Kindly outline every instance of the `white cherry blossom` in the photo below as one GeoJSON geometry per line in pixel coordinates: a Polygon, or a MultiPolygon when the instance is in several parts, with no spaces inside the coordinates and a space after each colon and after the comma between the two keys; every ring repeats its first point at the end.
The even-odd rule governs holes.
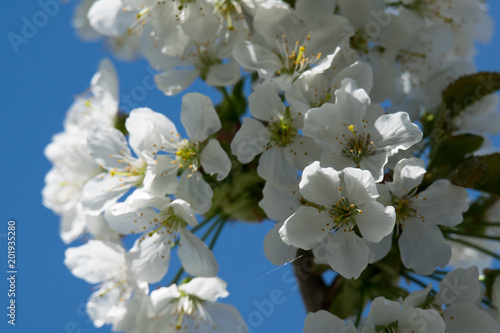
{"type": "Polygon", "coordinates": [[[302,126],[303,114],[293,112],[282,103],[277,92],[277,86],[272,83],[263,83],[255,88],[254,92],[249,97],[250,114],[257,119],[244,118],[242,126],[236,134],[231,144],[232,153],[237,156],[238,160],[243,163],[248,163],[253,160],[256,155],[261,154],[257,171],[260,176],[266,180],[280,184],[294,182],[297,178],[297,172],[321,156],[321,148],[310,138],[303,136],[299,132],[302,126]]]}
{"type": "Polygon", "coordinates": [[[297,77],[307,73],[321,73],[331,65],[334,52],[344,39],[353,34],[353,29],[345,18],[331,14],[323,16],[312,22],[304,22],[297,17],[294,11],[280,3],[269,7],[262,6],[257,8],[254,20],[254,28],[261,39],[255,38],[255,41],[246,41],[237,45],[234,50],[233,55],[243,68],[257,71],[260,77],[272,79],[282,90],[288,89],[297,77]]]}
{"type": "Polygon", "coordinates": [[[395,213],[393,207],[385,207],[376,201],[378,194],[373,177],[368,171],[351,168],[345,168],[341,173],[331,168],[321,168],[317,161],[304,169],[300,185],[300,192],[307,203],[297,209],[295,213],[286,220],[280,231],[281,238],[287,244],[307,250],[314,248],[318,252],[326,252],[324,260],[337,272],[347,278],[357,278],[368,264],[369,249],[366,242],[378,243],[393,230],[395,221],[395,213]],[[355,227],[363,237],[359,237],[354,231],[355,227]]]}
{"type": "Polygon", "coordinates": [[[321,161],[323,166],[331,166],[339,170],[348,167],[358,167],[370,171],[377,182],[383,179],[383,169],[389,157],[401,149],[406,149],[421,140],[423,134],[418,127],[410,121],[408,114],[404,112],[384,115],[382,107],[377,104],[371,104],[369,97],[364,90],[357,88],[356,82],[350,79],[343,79],[342,87],[335,92],[336,98],[335,104],[325,103],[320,107],[309,110],[305,116],[303,132],[320,143],[327,144],[330,151],[323,154],[321,161]]]}
{"type": "Polygon", "coordinates": [[[185,270],[191,275],[210,277],[216,275],[218,268],[217,263],[212,253],[202,241],[191,233],[186,227],[195,227],[198,223],[189,204],[180,198],[170,202],[170,199],[156,197],[147,192],[138,190],[128,197],[125,202],[116,204],[106,211],[105,217],[112,229],[122,234],[143,234],[136,241],[130,252],[131,260],[131,267],[139,278],[150,283],[157,282],[163,278],[167,272],[169,266],[171,249],[180,235],[179,245],[177,253],[185,270]]]}
{"type": "Polygon", "coordinates": [[[123,248],[116,244],[110,244],[95,240],[91,240],[82,246],[67,249],[65,253],[65,258],[64,263],[76,277],[83,279],[87,282],[93,284],[99,284],[98,290],[92,293],[87,304],[87,311],[97,328],[107,324],[111,324],[123,319],[126,312],[126,307],[125,302],[131,297],[133,293],[148,293],[148,284],[138,280],[130,269],[126,254],[123,248]]]}
{"type": "Polygon", "coordinates": [[[247,333],[247,327],[240,314],[233,306],[216,302],[218,299],[227,297],[229,294],[226,289],[226,283],[219,278],[195,278],[190,281],[178,286],[174,284],[168,287],[164,287],[156,290],[151,293],[151,307],[150,314],[151,318],[148,327],[142,332],[149,333],[154,333],[166,330],[166,332],[199,332],[232,333],[236,332],[247,333]]]}
{"type": "Polygon", "coordinates": [[[405,266],[425,275],[433,272],[437,266],[444,268],[449,262],[451,254],[451,247],[445,240],[438,225],[453,227],[463,221],[462,213],[469,208],[467,191],[460,187],[453,185],[447,180],[437,180],[425,190],[417,194],[418,187],[422,181],[426,171],[422,160],[415,158],[401,160],[394,168],[393,181],[379,185],[380,201],[386,204],[392,204],[396,210],[396,233],[399,237],[398,242],[401,253],[401,258],[405,266]]]}

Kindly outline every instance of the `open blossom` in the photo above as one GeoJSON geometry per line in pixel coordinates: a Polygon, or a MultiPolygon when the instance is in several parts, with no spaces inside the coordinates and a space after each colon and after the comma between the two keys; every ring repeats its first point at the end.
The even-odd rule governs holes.
{"type": "Polygon", "coordinates": [[[218,26],[210,35],[210,37],[200,42],[196,42],[192,41],[187,44],[183,53],[177,56],[164,55],[154,48],[149,48],[144,51],[151,65],[162,72],[156,75],[154,79],[159,89],[169,96],[174,95],[181,92],[194,82],[195,79],[199,77],[206,82],[207,85],[220,87],[234,85],[240,78],[240,68],[237,62],[233,60],[231,56],[234,44],[238,37],[224,30],[218,26]]]}
{"type": "Polygon", "coordinates": [[[87,311],[97,328],[105,324],[112,324],[123,319],[126,312],[126,301],[131,297],[134,292],[144,294],[148,292],[148,287],[147,283],[138,280],[129,266],[127,256],[123,248],[117,244],[106,243],[94,240],[90,240],[89,242],[79,247],[66,249],[64,262],[74,275],[92,284],[99,284],[98,289],[91,295],[87,304],[87,311]]]}
{"type": "Polygon", "coordinates": [[[350,79],[343,79],[342,87],[335,92],[336,99],[335,104],[325,103],[320,107],[309,110],[305,115],[303,132],[320,143],[327,144],[329,151],[323,154],[321,161],[322,166],[330,166],[340,170],[346,167],[357,167],[370,171],[376,181],[381,181],[383,177],[383,169],[389,157],[401,149],[406,149],[421,140],[423,134],[418,127],[410,121],[408,114],[404,112],[384,115],[382,107],[377,104],[371,104],[369,97],[364,90],[357,88],[356,82],[350,79]]]}
{"type": "Polygon", "coordinates": [[[380,201],[386,204],[392,204],[396,210],[396,232],[399,236],[398,242],[403,263],[406,267],[414,269],[417,273],[426,275],[433,272],[437,266],[444,267],[448,264],[451,254],[451,247],[445,240],[438,226],[439,225],[450,227],[457,226],[463,219],[462,213],[468,209],[468,195],[465,189],[451,184],[448,180],[437,180],[425,190],[417,194],[417,190],[426,171],[422,160],[415,158],[401,160],[394,169],[393,182],[389,182],[379,185],[380,201]]]}
{"type": "Polygon", "coordinates": [[[479,271],[475,265],[467,269],[458,268],[453,271],[448,273],[439,284],[440,291],[435,295],[436,304],[446,306],[441,315],[446,324],[447,332],[452,333],[460,333],[471,332],[475,330],[479,332],[489,333],[498,332],[498,323],[480,306],[483,290],[479,278],[479,271]]]}
{"type": "MultiPolygon", "coordinates": [[[[162,143],[156,146],[167,155],[158,154],[156,159],[158,164],[157,169],[157,179],[161,181],[164,176],[180,174],[180,180],[174,185],[176,189],[169,194],[174,193],[177,198],[187,201],[195,212],[202,214],[207,212],[211,208],[213,192],[210,186],[203,178],[202,173],[213,176],[218,182],[228,175],[231,168],[231,162],[217,139],[209,137],[221,130],[221,122],[209,97],[196,93],[188,93],[182,99],[181,121],[187,133],[189,139],[182,139],[173,125],[171,130],[164,134],[162,143]]],[[[167,183],[171,184],[171,178],[165,178],[166,183],[159,186],[153,182],[152,188],[155,193],[161,192],[167,183]]]]}
{"type": "Polygon", "coordinates": [[[245,118],[241,127],[235,136],[231,144],[232,153],[237,156],[238,160],[243,163],[248,163],[253,160],[256,155],[261,154],[257,171],[260,176],[266,180],[282,184],[292,182],[297,179],[297,172],[321,156],[321,149],[312,139],[299,134],[303,121],[303,114],[293,112],[282,103],[275,84],[266,82],[256,87],[254,92],[249,96],[249,105],[250,113],[257,119],[245,118]]]}
{"type": "Polygon", "coordinates": [[[345,56],[338,50],[334,55],[332,67],[328,69],[321,75],[304,75],[297,79],[291,87],[285,91],[286,98],[290,105],[292,112],[305,115],[310,109],[319,107],[325,103],[334,102],[335,91],[341,88],[341,81],[346,78],[350,78],[356,81],[358,88],[362,89],[369,94],[373,85],[373,75],[371,67],[367,64],[363,62],[357,61],[351,64],[345,62],[345,56]]]}
{"type": "Polygon", "coordinates": [[[77,97],[75,101],[71,106],[67,113],[64,125],[66,131],[74,133],[83,131],[87,133],[91,132],[97,125],[107,127],[113,127],[118,111],[119,85],[116,70],[111,62],[107,59],[104,59],[100,62],[98,72],[92,77],[89,92],[77,97]]]}
{"type": "MultiPolygon", "coordinates": [[[[95,160],[104,171],[91,179],[84,185],[82,195],[82,203],[85,209],[95,214],[99,214],[115,202],[133,187],[142,187],[148,166],[154,163],[153,159],[138,152],[139,158],[133,156],[128,146],[127,141],[123,134],[119,130],[112,128],[104,128],[98,127],[90,135],[88,139],[89,149],[95,160]]],[[[131,133],[132,138],[135,133],[131,133]]],[[[139,134],[144,136],[146,133],[139,134]]]]}
{"type": "Polygon", "coordinates": [[[306,22],[297,17],[295,12],[281,3],[277,2],[271,6],[261,6],[257,8],[254,20],[254,29],[261,38],[254,41],[246,41],[235,46],[233,56],[243,68],[257,71],[259,77],[272,79],[283,91],[292,85],[294,79],[308,73],[321,73],[331,65],[334,52],[340,44],[354,32],[352,27],[345,18],[331,14],[325,15],[314,21],[306,22]]]}
{"type": "Polygon", "coordinates": [[[361,333],[396,332],[431,333],[445,333],[445,324],[439,313],[433,309],[423,309],[411,306],[407,304],[388,300],[383,297],[377,297],[372,302],[368,316],[361,333]]]}
{"type": "Polygon", "coordinates": [[[42,192],[44,205],[54,211],[61,216],[60,233],[62,240],[66,243],[73,241],[88,230],[88,222],[93,219],[86,213],[81,201],[83,187],[87,182],[102,171],[99,165],[94,159],[87,145],[88,135],[98,126],[113,127],[118,110],[118,83],[115,69],[109,60],[105,59],[100,62],[98,71],[92,78],[89,92],[77,97],[66,114],[64,125],[65,131],[57,134],[52,138],[52,142],[47,146],[44,153],[54,166],[45,177],[45,186],[42,192]]]}
{"type": "Polygon", "coordinates": [[[366,242],[378,243],[393,230],[395,221],[394,207],[385,207],[376,201],[378,194],[373,177],[368,171],[346,167],[341,173],[331,168],[321,168],[317,161],[304,169],[300,185],[300,193],[307,202],[286,220],[280,231],[281,237],[285,243],[305,250],[314,249],[315,251],[327,253],[321,261],[327,262],[335,271],[347,278],[357,278],[368,264],[369,249],[366,242]],[[361,237],[356,234],[355,230],[359,231],[361,237]]]}
{"type": "MultiPolygon", "coordinates": [[[[498,332],[498,324],[480,304],[484,290],[480,282],[478,269],[475,265],[467,269],[460,268],[446,274],[443,279],[439,282],[439,291],[436,293],[431,293],[431,283],[427,288],[413,292],[403,301],[403,308],[432,309],[438,313],[446,325],[446,332],[453,333],[465,333],[474,331],[488,333],[498,332]]],[[[434,321],[429,318],[428,323],[434,321]]]]}
{"type": "Polygon", "coordinates": [[[218,268],[217,263],[212,253],[202,241],[191,233],[187,227],[193,227],[199,224],[189,204],[180,198],[173,201],[165,197],[159,198],[140,190],[136,190],[125,202],[115,204],[106,211],[105,217],[111,228],[122,234],[143,234],[136,241],[130,252],[131,267],[140,279],[152,283],[157,282],[163,278],[167,272],[169,265],[171,248],[180,235],[179,246],[177,253],[185,270],[190,274],[197,276],[211,277],[216,275],[218,268]]]}
{"type": "Polygon", "coordinates": [[[147,333],[166,332],[207,332],[222,333],[247,332],[247,327],[238,311],[232,306],[215,302],[220,298],[226,298],[229,294],[226,289],[226,283],[218,278],[194,278],[189,282],[179,285],[173,285],[155,290],[151,294],[151,308],[149,312],[150,319],[143,332],[147,333]]]}
{"type": "Polygon", "coordinates": [[[175,186],[171,184],[176,182],[176,174],[168,174],[163,171],[158,173],[157,166],[158,162],[155,156],[169,136],[175,129],[175,125],[166,117],[147,108],[140,108],[132,110],[124,125],[129,134],[128,143],[123,133],[116,129],[98,126],[88,136],[88,147],[89,151],[101,169],[101,173],[90,180],[83,186],[82,204],[86,210],[94,214],[99,214],[118,200],[133,187],[140,188],[154,189],[159,184],[164,187],[164,192],[175,191],[175,186]]]}

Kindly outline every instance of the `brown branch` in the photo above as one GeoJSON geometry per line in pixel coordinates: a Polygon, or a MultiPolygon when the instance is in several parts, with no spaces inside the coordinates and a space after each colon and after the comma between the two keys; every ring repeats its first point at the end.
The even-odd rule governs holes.
{"type": "Polygon", "coordinates": [[[325,309],[323,302],[328,291],[328,289],[321,275],[316,273],[317,264],[314,261],[314,257],[311,250],[297,249],[297,258],[293,263],[294,272],[296,276],[301,294],[307,311],[310,312],[315,312],[322,309],[325,309]]]}

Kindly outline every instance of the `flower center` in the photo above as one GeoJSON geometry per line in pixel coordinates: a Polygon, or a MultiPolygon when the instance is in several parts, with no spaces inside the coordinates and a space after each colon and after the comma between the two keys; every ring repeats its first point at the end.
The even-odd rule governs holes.
{"type": "Polygon", "coordinates": [[[320,60],[322,56],[321,52],[317,54],[315,53],[310,54],[310,58],[306,50],[307,45],[311,38],[309,34],[303,44],[296,40],[293,47],[289,44],[289,41],[285,35],[275,37],[282,40],[278,44],[279,49],[278,54],[284,65],[281,70],[278,71],[277,74],[285,73],[286,74],[292,74],[296,72],[302,73],[309,68],[314,64],[320,60]]]}
{"type": "MultiPolygon", "coordinates": [[[[111,177],[117,176],[120,177],[119,181],[121,181],[123,177],[135,177],[139,176],[139,179],[137,179],[136,186],[139,186],[142,182],[144,178],[146,171],[147,166],[147,162],[140,160],[136,160],[129,162],[129,158],[125,156],[123,158],[118,160],[118,163],[127,163],[127,165],[121,169],[115,168],[109,171],[111,177]]],[[[119,158],[120,157],[111,155],[111,157],[115,157],[119,158]]]]}
{"type": "Polygon", "coordinates": [[[292,126],[293,120],[290,113],[288,109],[287,109],[282,117],[278,121],[268,124],[268,128],[271,132],[271,137],[269,142],[266,148],[268,149],[276,145],[279,147],[283,147],[294,142],[295,138],[297,135],[297,129],[292,126]]]}
{"type": "Polygon", "coordinates": [[[378,333],[397,333],[398,323],[398,321],[394,321],[387,326],[379,325],[375,325],[375,331],[378,333]]]}
{"type": "Polygon", "coordinates": [[[178,232],[182,228],[188,227],[188,223],[182,218],[176,215],[174,210],[171,206],[165,211],[161,211],[158,216],[157,220],[161,221],[159,225],[155,224],[157,227],[148,233],[148,236],[151,237],[162,228],[166,228],[168,234],[172,234],[178,232]]]}
{"type": "Polygon", "coordinates": [[[342,228],[346,231],[350,231],[356,226],[356,222],[354,217],[358,214],[362,213],[361,209],[359,209],[355,204],[350,204],[348,198],[342,197],[332,208],[329,212],[333,217],[336,229],[340,229],[342,228]]]}
{"type": "Polygon", "coordinates": [[[357,130],[354,127],[354,125],[349,125],[348,128],[351,133],[352,133],[352,137],[346,140],[347,141],[344,149],[343,150],[343,155],[348,158],[352,159],[358,168],[364,156],[374,155],[376,149],[373,141],[371,141],[369,133],[365,133],[359,134],[357,130]]]}
{"type": "Polygon", "coordinates": [[[214,6],[216,10],[227,20],[227,24],[228,30],[234,30],[233,21],[232,17],[233,15],[238,19],[245,19],[240,4],[240,0],[217,0],[214,6]]]}
{"type": "Polygon", "coordinates": [[[205,311],[199,311],[203,310],[202,301],[198,297],[191,295],[187,294],[183,291],[179,289],[180,297],[176,300],[177,305],[171,313],[172,317],[177,317],[175,328],[179,330],[182,328],[182,324],[185,315],[189,316],[192,320],[196,322],[197,327],[201,326],[207,323],[213,324],[212,320],[205,311]]]}
{"type": "Polygon", "coordinates": [[[198,154],[200,150],[199,144],[197,144],[188,140],[184,140],[179,146],[176,151],[175,156],[176,154],[176,162],[179,163],[179,168],[182,169],[187,167],[193,171],[197,170],[199,166],[198,154]]]}

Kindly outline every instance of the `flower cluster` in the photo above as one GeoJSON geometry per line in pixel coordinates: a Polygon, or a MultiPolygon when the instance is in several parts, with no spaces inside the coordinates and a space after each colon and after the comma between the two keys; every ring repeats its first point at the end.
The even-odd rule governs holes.
{"type": "Polygon", "coordinates": [[[226,221],[243,219],[257,221],[265,217],[277,222],[264,240],[265,257],[278,266],[308,256],[316,267],[308,273],[322,280],[313,286],[324,299],[306,300],[312,296],[303,294],[308,312],[303,332],[446,332],[498,332],[498,315],[482,306],[481,281],[486,281],[488,303],[499,304],[498,283],[492,281],[496,273],[480,278],[478,268],[437,271],[437,267],[468,267],[485,254],[484,269],[498,247],[490,240],[500,240],[490,227],[498,226],[498,177],[494,174],[500,160],[497,154],[485,155],[485,134],[500,131],[495,82],[485,89],[469,88],[484,84],[485,73],[474,74],[475,41],[488,42],[492,27],[483,0],[295,0],[83,0],[76,12],[73,24],[84,39],[104,37],[116,55],[125,59],[143,56],[156,71],[155,85],[168,96],[183,92],[197,77],[223,93],[223,102],[215,107],[210,98],[198,93],[184,94],[180,116],[187,138],[182,138],[173,122],[163,114],[142,106],[124,114],[119,111],[118,80],[111,61],[103,60],[87,94],[77,98],[67,115],[63,133],[55,135],[45,154],[53,164],[43,191],[45,205],[61,216],[61,238],[68,244],[88,234],[89,241],[67,250],[65,263],[74,275],[100,287],[91,296],[86,308],[96,327],[111,323],[113,330],[131,332],[247,332],[246,325],[235,308],[215,302],[228,295],[225,282],[217,278],[218,264],[211,250],[226,221]],[[425,287],[418,274],[441,280],[439,293],[430,286],[410,294],[398,285],[400,276],[425,287]],[[171,284],[150,292],[150,284],[164,283],[174,248],[183,266],[171,284]],[[352,307],[335,304],[336,292],[340,299],[357,299],[352,307]],[[485,195],[472,202],[466,188],[482,191],[485,195]],[[337,276],[329,287],[320,277],[327,271],[337,276]],[[252,91],[246,100],[241,86],[251,80],[252,91]],[[371,308],[367,318],[362,320],[363,308],[371,300],[371,308]],[[181,285],[177,284],[184,271],[188,276],[181,285]],[[195,232],[207,228],[201,239],[195,232]],[[354,322],[342,320],[356,315],[354,322]]]}

